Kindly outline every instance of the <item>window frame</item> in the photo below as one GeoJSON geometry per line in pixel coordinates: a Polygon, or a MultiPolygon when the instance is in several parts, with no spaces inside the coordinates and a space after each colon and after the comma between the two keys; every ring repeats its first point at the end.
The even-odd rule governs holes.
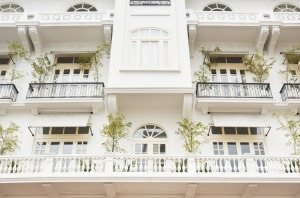
{"type": "Polygon", "coordinates": [[[293,4],[287,3],[282,3],[277,5],[276,5],[273,10],[273,12],[280,13],[287,13],[300,12],[300,7],[297,6],[293,4]],[[284,4],[285,8],[279,8],[279,6],[283,6],[284,4]],[[293,9],[289,8],[288,7],[288,6],[292,6],[294,7],[293,9]],[[283,11],[285,10],[291,10],[289,11],[283,11]],[[298,10],[298,11],[295,10],[299,9],[298,10]]]}
{"type": "Polygon", "coordinates": [[[213,3],[206,5],[203,9],[203,11],[212,12],[217,11],[226,12],[230,12],[234,10],[230,9],[232,8],[226,5],[227,4],[219,3],[213,3]],[[219,5],[226,7],[224,8],[219,8],[219,5]],[[214,4],[216,7],[217,8],[211,8],[214,4]],[[228,8],[230,10],[225,10],[228,8]],[[205,10],[205,9],[209,9],[210,10],[205,10]]]}
{"type": "Polygon", "coordinates": [[[164,29],[153,27],[148,27],[144,28],[141,28],[130,31],[129,42],[130,42],[129,47],[129,52],[128,61],[129,69],[144,70],[149,71],[154,70],[152,71],[159,70],[167,70],[172,69],[171,66],[171,41],[171,37],[170,32],[164,29]],[[142,63],[142,43],[149,43],[150,47],[152,47],[152,43],[154,43],[157,42],[158,44],[158,65],[156,66],[152,66],[151,63],[151,51],[149,48],[149,60],[148,65],[146,68],[142,63]],[[152,36],[151,35],[151,30],[158,31],[160,32],[158,37],[152,36]],[[148,31],[148,37],[144,37],[139,33],[143,31],[148,31]],[[166,52],[165,51],[165,42],[167,47],[166,52]],[[138,36],[133,36],[134,33],[138,34],[136,35],[138,36]],[[134,42],[136,46],[135,48],[134,46],[134,42]],[[168,34],[164,36],[163,34],[168,34]]]}
{"type": "Polygon", "coordinates": [[[18,4],[16,3],[10,2],[12,3],[5,3],[0,5],[0,13],[24,13],[24,8],[18,4]],[[13,5],[19,6],[16,8],[11,8],[12,4],[13,5]],[[1,7],[6,6],[9,5],[9,8],[6,8],[4,9],[1,7]],[[6,12],[4,11],[7,10],[12,10],[8,12],[6,12]],[[19,9],[21,9],[20,11],[16,11],[19,9]]]}
{"type": "Polygon", "coordinates": [[[72,6],[68,8],[66,12],[97,12],[98,10],[94,5],[87,3],[77,3],[79,4],[72,5],[72,6]],[[85,4],[90,6],[92,6],[88,8],[84,8],[84,6],[85,4]],[[81,5],[81,8],[77,8],[74,6],[78,6],[81,5]],[[89,9],[94,9],[92,8],[96,9],[92,11],[89,9]],[[81,10],[81,11],[79,11],[77,10],[81,10]],[[82,10],[86,10],[84,11],[82,11],[82,10]],[[72,9],[74,10],[71,10],[72,9]]]}

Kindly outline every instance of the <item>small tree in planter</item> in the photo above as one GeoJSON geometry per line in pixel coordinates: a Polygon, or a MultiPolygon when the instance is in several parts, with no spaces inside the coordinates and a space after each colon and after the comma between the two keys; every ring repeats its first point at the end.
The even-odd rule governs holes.
{"type": "Polygon", "coordinates": [[[270,70],[274,64],[275,62],[275,60],[268,62],[268,60],[264,58],[264,56],[259,54],[257,51],[253,56],[249,57],[245,57],[245,61],[244,62],[248,71],[252,73],[254,75],[253,80],[258,83],[262,83],[266,81],[268,79],[270,70]]]}
{"type": "MultiPolygon", "coordinates": [[[[201,122],[197,122],[190,120],[187,118],[183,118],[183,120],[176,123],[180,126],[179,127],[175,133],[176,134],[180,136],[180,138],[184,140],[184,142],[183,146],[187,152],[192,153],[201,153],[201,151],[200,146],[208,141],[207,134],[208,127],[206,126],[201,122]]],[[[186,168],[187,166],[187,162],[185,159],[185,161],[178,164],[177,162],[176,166],[178,170],[179,169],[182,171],[186,171],[181,169],[184,163],[186,168]]],[[[204,169],[200,171],[204,171],[206,172],[210,171],[208,167],[206,162],[199,162],[204,164],[204,169]]]]}
{"type": "Polygon", "coordinates": [[[90,69],[94,71],[93,77],[95,82],[99,82],[100,81],[100,77],[102,76],[100,72],[100,67],[103,67],[103,65],[102,61],[105,55],[109,55],[110,49],[110,45],[108,44],[105,44],[97,46],[97,50],[93,53],[81,54],[78,58],[78,60],[77,60],[80,65],[80,69],[90,69]]]}
{"type": "Polygon", "coordinates": [[[20,43],[16,42],[14,43],[13,43],[8,46],[9,54],[9,55],[13,57],[12,58],[18,62],[20,60],[30,61],[29,53],[30,52],[26,50],[20,43]]]}
{"type": "Polygon", "coordinates": [[[194,72],[194,77],[197,79],[193,82],[208,82],[210,79],[210,70],[212,66],[217,66],[217,64],[214,58],[215,57],[211,57],[212,54],[215,54],[220,52],[221,51],[219,47],[216,47],[212,50],[206,50],[203,46],[199,52],[202,54],[203,60],[202,65],[201,63],[198,70],[194,72]]]}
{"type": "MultiPolygon", "coordinates": [[[[279,71],[279,74],[283,75],[284,78],[286,83],[294,83],[299,79],[295,78],[292,74],[292,71],[291,64],[298,64],[300,60],[300,55],[295,52],[300,50],[300,44],[296,44],[290,49],[289,49],[282,53],[284,57],[285,58],[283,63],[285,66],[285,68],[284,69],[279,71]]],[[[299,65],[297,69],[299,70],[299,65]]]]}
{"type": "Polygon", "coordinates": [[[45,83],[47,80],[49,76],[53,70],[57,65],[56,63],[52,63],[49,59],[46,54],[38,57],[33,61],[31,63],[33,69],[32,74],[32,76],[37,80],[34,82],[41,83],[45,83]]]}
{"type": "Polygon", "coordinates": [[[10,127],[4,128],[1,124],[0,127],[0,155],[4,155],[10,152],[13,152],[19,148],[18,144],[19,144],[18,136],[16,134],[19,130],[19,125],[18,127],[15,123],[11,122],[9,126],[10,127]]]}
{"type": "MultiPolygon", "coordinates": [[[[292,155],[300,155],[300,139],[299,135],[300,129],[300,122],[299,118],[295,115],[290,114],[286,113],[274,113],[273,116],[276,117],[277,121],[280,126],[276,129],[286,132],[285,135],[287,139],[286,145],[290,147],[292,147],[292,155]]],[[[285,165],[286,172],[293,172],[293,168],[295,168],[296,163],[299,169],[298,172],[300,169],[300,161],[298,160],[293,160],[291,164],[285,165]]]]}
{"type": "Polygon", "coordinates": [[[129,127],[131,127],[131,122],[125,122],[125,115],[119,112],[114,115],[110,114],[107,116],[108,120],[108,124],[104,125],[102,131],[101,129],[100,134],[106,138],[106,141],[102,143],[102,144],[107,152],[124,152],[126,151],[119,146],[119,142],[120,140],[128,137],[129,135],[129,127]]]}

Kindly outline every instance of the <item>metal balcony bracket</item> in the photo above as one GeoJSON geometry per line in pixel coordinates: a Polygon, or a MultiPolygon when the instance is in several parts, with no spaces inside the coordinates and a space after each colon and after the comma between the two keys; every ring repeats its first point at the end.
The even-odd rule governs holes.
{"type": "Polygon", "coordinates": [[[106,191],[107,198],[115,198],[117,197],[114,187],[115,186],[111,183],[105,183],[104,185],[105,193],[106,191]]]}
{"type": "Polygon", "coordinates": [[[28,128],[30,133],[31,133],[32,136],[34,136],[34,134],[31,129],[33,127],[29,126],[28,128]]]}
{"type": "Polygon", "coordinates": [[[198,184],[188,184],[185,196],[185,198],[193,198],[195,197],[198,186],[198,184]]]}
{"type": "Polygon", "coordinates": [[[271,129],[271,127],[265,127],[269,129],[268,130],[265,136],[267,137],[271,129]]]}
{"type": "Polygon", "coordinates": [[[94,135],[90,126],[89,125],[89,130],[92,137],[94,135]]]}

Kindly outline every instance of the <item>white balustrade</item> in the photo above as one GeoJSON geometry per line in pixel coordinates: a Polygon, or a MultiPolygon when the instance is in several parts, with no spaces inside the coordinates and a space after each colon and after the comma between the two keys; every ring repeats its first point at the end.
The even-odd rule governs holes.
{"type": "Polygon", "coordinates": [[[275,19],[280,21],[284,23],[299,23],[300,21],[300,16],[299,12],[276,12],[278,13],[274,13],[274,15],[275,19]]]}
{"type": "Polygon", "coordinates": [[[65,13],[43,13],[39,14],[39,19],[38,19],[40,23],[68,23],[87,22],[102,22],[100,21],[104,19],[108,19],[111,17],[105,12],[80,12],[82,13],[74,12],[67,12],[65,13]]]}
{"type": "Polygon", "coordinates": [[[158,176],[163,176],[165,172],[169,175],[183,175],[187,174],[196,175],[219,176],[230,177],[234,175],[249,176],[272,176],[287,177],[300,174],[300,156],[287,156],[283,157],[273,156],[257,156],[253,155],[231,156],[210,156],[194,155],[180,156],[158,155],[140,155],[106,154],[104,155],[55,155],[33,156],[6,156],[0,157],[0,179],[9,175],[17,177],[26,176],[34,177],[39,175],[48,176],[57,176],[68,175],[76,176],[77,173],[79,176],[88,175],[102,175],[111,176],[123,174],[131,174],[147,175],[147,173],[159,173],[158,176]]]}

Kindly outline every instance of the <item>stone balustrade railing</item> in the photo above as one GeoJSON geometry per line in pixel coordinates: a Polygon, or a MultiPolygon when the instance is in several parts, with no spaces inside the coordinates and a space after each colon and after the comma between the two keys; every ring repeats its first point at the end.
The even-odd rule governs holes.
{"type": "Polygon", "coordinates": [[[20,177],[43,177],[86,176],[104,176],[108,177],[119,176],[130,176],[137,175],[141,177],[152,175],[160,177],[168,176],[173,177],[188,175],[195,177],[199,176],[220,177],[230,177],[234,176],[249,177],[277,177],[282,178],[294,176],[299,178],[300,170],[300,156],[286,156],[282,157],[274,156],[256,156],[252,155],[234,156],[211,156],[193,155],[179,156],[157,155],[133,155],[108,154],[104,155],[55,155],[33,156],[8,156],[0,157],[0,180],[9,177],[19,178],[20,177]]]}
{"type": "Polygon", "coordinates": [[[26,22],[37,22],[42,25],[47,24],[51,24],[76,23],[86,22],[87,23],[96,23],[103,22],[103,20],[107,20],[108,21],[113,19],[114,15],[113,11],[108,11],[104,12],[75,12],[53,13],[0,13],[0,24],[12,24],[12,25],[20,22],[21,23],[26,25],[26,22]]]}

